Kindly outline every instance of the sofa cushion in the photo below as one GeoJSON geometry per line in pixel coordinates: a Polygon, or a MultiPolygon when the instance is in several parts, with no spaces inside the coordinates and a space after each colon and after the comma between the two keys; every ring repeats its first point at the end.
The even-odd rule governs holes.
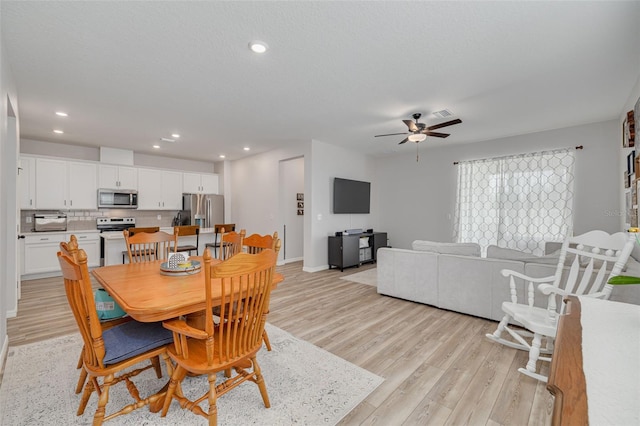
{"type": "Polygon", "coordinates": [[[412,249],[416,251],[423,251],[444,254],[448,254],[480,257],[480,246],[476,243],[447,243],[418,240],[412,242],[412,249]]]}
{"type": "Polygon", "coordinates": [[[487,253],[486,257],[491,258],[511,260],[521,260],[530,259],[534,256],[530,253],[527,253],[519,250],[500,247],[495,245],[490,245],[487,249],[487,253]]]}
{"type": "Polygon", "coordinates": [[[559,251],[543,256],[539,256],[513,249],[499,247],[494,245],[490,245],[487,250],[487,258],[491,258],[509,260],[517,260],[526,263],[533,263],[551,265],[557,265],[559,257],[559,251]]]}

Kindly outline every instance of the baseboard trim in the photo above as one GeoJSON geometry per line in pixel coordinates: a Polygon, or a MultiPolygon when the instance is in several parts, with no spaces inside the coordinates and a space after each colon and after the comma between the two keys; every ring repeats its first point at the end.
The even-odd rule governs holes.
{"type": "Polygon", "coordinates": [[[286,264],[301,261],[305,258],[303,257],[299,257],[295,258],[290,258],[284,259],[284,264],[286,264]]]}
{"type": "Polygon", "coordinates": [[[17,315],[17,310],[10,310],[12,311],[7,311],[6,316],[6,318],[15,318],[17,315]]]}
{"type": "Polygon", "coordinates": [[[5,366],[6,362],[6,358],[8,350],[8,334],[5,334],[3,341],[1,353],[0,351],[0,382],[1,384],[1,379],[4,373],[5,366]]]}
{"type": "Polygon", "coordinates": [[[303,272],[307,272],[311,273],[318,272],[320,271],[329,269],[329,266],[327,265],[321,265],[323,266],[313,267],[303,267],[303,272]]]}

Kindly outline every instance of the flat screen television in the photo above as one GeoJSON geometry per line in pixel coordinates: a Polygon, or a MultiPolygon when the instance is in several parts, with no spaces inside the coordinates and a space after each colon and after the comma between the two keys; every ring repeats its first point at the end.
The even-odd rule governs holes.
{"type": "Polygon", "coordinates": [[[370,213],[370,182],[359,181],[340,178],[334,178],[333,193],[333,214],[366,214],[370,213]]]}

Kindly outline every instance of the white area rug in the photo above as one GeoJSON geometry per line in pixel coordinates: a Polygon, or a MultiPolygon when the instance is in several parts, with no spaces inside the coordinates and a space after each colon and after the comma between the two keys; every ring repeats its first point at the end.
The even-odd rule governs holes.
{"type": "Polygon", "coordinates": [[[371,268],[371,269],[353,274],[347,276],[341,277],[341,279],[369,285],[377,287],[377,268],[371,268]]]}
{"type": "MultiPolygon", "coordinates": [[[[270,398],[271,408],[265,408],[257,386],[251,382],[247,382],[218,399],[218,425],[334,425],[354,408],[382,382],[382,378],[271,325],[266,324],[273,351],[261,350],[258,355],[270,398]]],[[[81,346],[81,337],[75,334],[32,344],[10,348],[0,392],[0,425],[90,425],[97,405],[97,395],[92,395],[84,415],[79,417],[75,415],[81,396],[74,393],[79,371],[75,369],[81,346]]],[[[205,419],[179,407],[174,400],[167,416],[162,419],[158,413],[150,413],[147,406],[105,423],[109,425],[206,425],[205,419]]],[[[159,381],[151,368],[133,379],[143,397],[159,389],[167,379],[166,372],[159,381]]],[[[183,391],[188,397],[198,396],[209,387],[205,377],[187,377],[183,383],[183,391]]],[[[121,382],[111,390],[107,413],[111,413],[110,406],[121,407],[132,400],[121,382]]]]}

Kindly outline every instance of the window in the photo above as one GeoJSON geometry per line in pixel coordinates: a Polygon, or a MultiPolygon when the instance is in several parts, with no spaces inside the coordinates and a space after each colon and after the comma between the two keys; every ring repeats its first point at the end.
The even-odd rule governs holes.
{"type": "Polygon", "coordinates": [[[572,233],[572,214],[575,153],[573,149],[558,150],[489,159],[460,162],[458,168],[457,197],[454,230],[454,237],[457,242],[477,242],[485,253],[489,245],[521,250],[538,255],[544,254],[544,242],[549,241],[562,241],[572,233]]]}

